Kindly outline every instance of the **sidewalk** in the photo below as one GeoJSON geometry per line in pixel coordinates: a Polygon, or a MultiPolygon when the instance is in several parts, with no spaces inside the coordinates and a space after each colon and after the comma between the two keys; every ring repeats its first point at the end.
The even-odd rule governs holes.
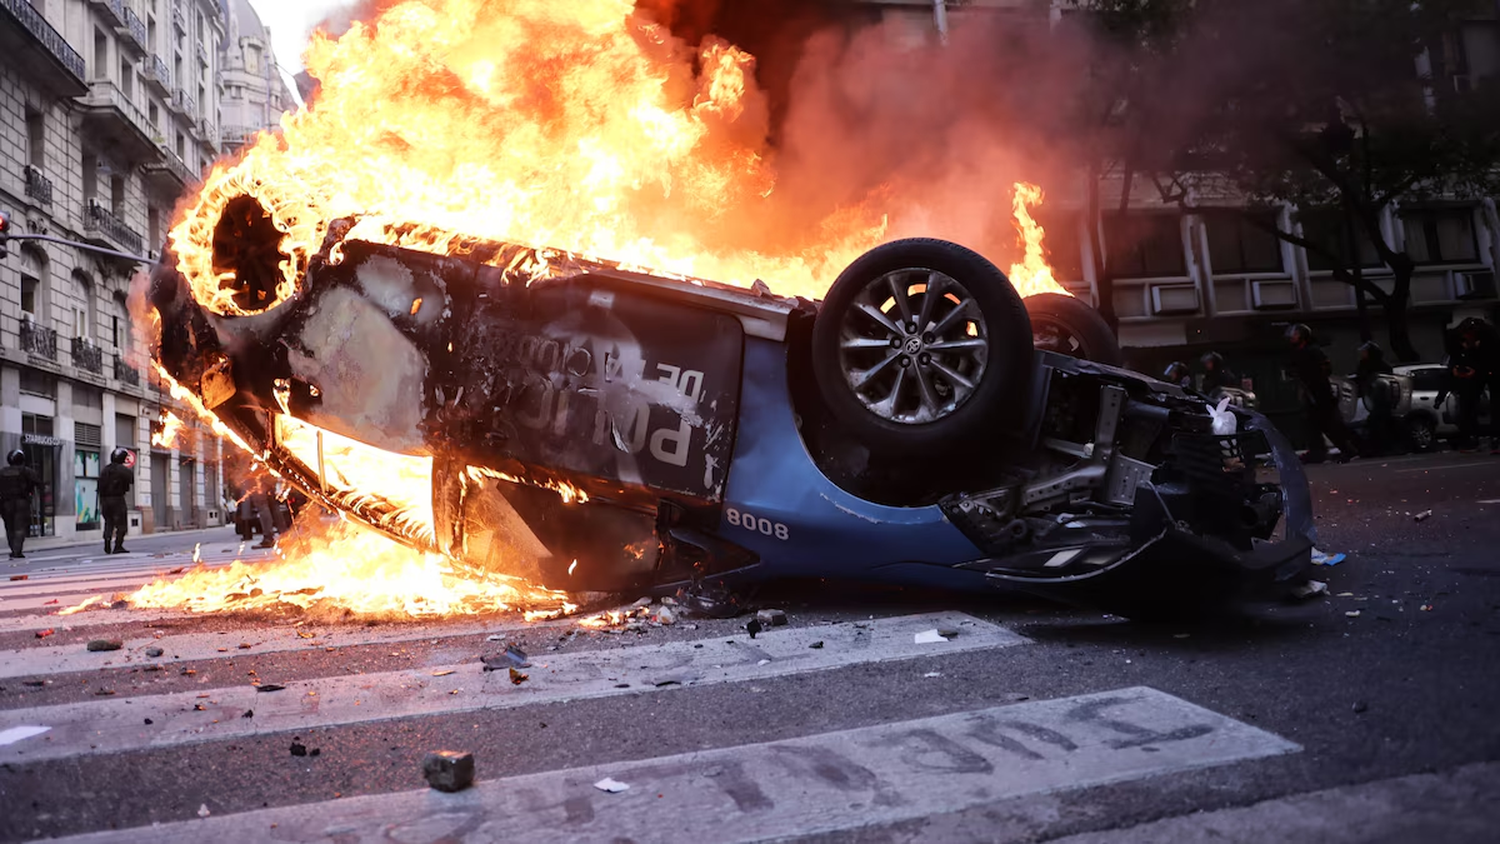
{"type": "MultiPolygon", "coordinates": [[[[28,554],[34,551],[44,551],[63,550],[75,548],[94,548],[99,546],[103,538],[97,537],[91,539],[46,537],[33,537],[26,540],[25,549],[28,554]]],[[[152,540],[160,538],[173,538],[190,539],[196,536],[206,537],[217,532],[221,536],[228,535],[232,529],[226,525],[176,531],[159,531],[155,533],[133,535],[126,538],[127,543],[133,540],[152,540]]]]}

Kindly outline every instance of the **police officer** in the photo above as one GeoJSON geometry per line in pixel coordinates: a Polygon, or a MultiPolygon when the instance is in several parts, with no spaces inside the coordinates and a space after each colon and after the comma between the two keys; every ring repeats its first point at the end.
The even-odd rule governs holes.
{"type": "Polygon", "coordinates": [[[1353,437],[1343,421],[1337,397],[1331,381],[1331,364],[1326,355],[1313,342],[1312,330],[1306,325],[1298,323],[1288,327],[1285,336],[1292,350],[1289,368],[1299,387],[1300,398],[1311,436],[1311,443],[1304,461],[1310,463],[1322,463],[1327,457],[1327,448],[1324,442],[1325,434],[1340,451],[1339,463],[1347,461],[1357,452],[1353,437]]]}
{"type": "Polygon", "coordinates": [[[1162,379],[1167,382],[1188,390],[1192,389],[1192,376],[1186,364],[1180,361],[1174,361],[1165,368],[1162,379]]]}
{"type": "Polygon", "coordinates": [[[1369,411],[1367,427],[1366,449],[1369,454],[1379,454],[1387,444],[1395,439],[1394,398],[1380,377],[1393,374],[1393,367],[1385,360],[1382,347],[1374,341],[1368,341],[1359,346],[1359,359],[1356,371],[1355,382],[1358,396],[1366,405],[1369,411]]]}
{"type": "Polygon", "coordinates": [[[1240,388],[1240,380],[1232,371],[1227,368],[1222,357],[1219,353],[1211,351],[1203,355],[1200,361],[1204,371],[1202,382],[1202,392],[1212,398],[1216,398],[1219,391],[1225,388],[1240,388]]]}
{"type": "Polygon", "coordinates": [[[40,478],[34,470],[28,466],[25,453],[20,450],[12,450],[7,457],[7,466],[0,470],[0,514],[5,524],[11,559],[24,559],[23,546],[29,531],[32,512],[32,497],[41,484],[40,478]]]}
{"type": "Polygon", "coordinates": [[[116,448],[111,454],[109,465],[102,470],[98,484],[102,512],[104,520],[104,541],[106,554],[124,554],[123,540],[127,532],[127,506],[125,497],[133,485],[133,472],[125,464],[130,454],[125,448],[116,448]]]}

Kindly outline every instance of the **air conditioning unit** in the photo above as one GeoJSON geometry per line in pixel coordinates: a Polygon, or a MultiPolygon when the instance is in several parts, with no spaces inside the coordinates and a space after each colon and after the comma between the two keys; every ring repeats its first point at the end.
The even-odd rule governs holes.
{"type": "Polygon", "coordinates": [[[1494,270],[1476,270],[1456,273],[1455,278],[1456,298],[1464,300],[1497,298],[1494,270]]]}

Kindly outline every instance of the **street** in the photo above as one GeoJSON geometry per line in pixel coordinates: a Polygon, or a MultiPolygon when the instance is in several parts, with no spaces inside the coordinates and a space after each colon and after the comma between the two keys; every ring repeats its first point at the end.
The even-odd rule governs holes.
{"type": "Polygon", "coordinates": [[[749,635],[746,621],[678,617],[673,625],[587,629],[568,618],[528,624],[514,616],[403,623],[322,624],[295,614],[236,616],[103,608],[60,618],[54,613],[95,594],[113,595],[177,567],[252,558],[230,529],[132,539],[132,554],[109,558],[86,548],[40,551],[0,572],[28,578],[0,583],[0,840],[77,836],[88,841],[762,841],[1490,841],[1500,821],[1500,734],[1492,721],[1500,670],[1500,457],[1444,453],[1311,467],[1322,549],[1349,557],[1320,571],[1329,595],[1303,604],[1260,607],[1213,624],[1147,626],[1016,596],[925,593],[817,583],[786,584],[759,596],[759,606],[785,609],[790,623],[749,635]],[[426,788],[422,759],[438,749],[473,753],[477,785],[454,795],[426,788]],[[519,673],[485,670],[478,657],[500,653],[510,643],[530,657],[519,673]],[[90,640],[123,638],[120,651],[90,652],[90,640]]]}

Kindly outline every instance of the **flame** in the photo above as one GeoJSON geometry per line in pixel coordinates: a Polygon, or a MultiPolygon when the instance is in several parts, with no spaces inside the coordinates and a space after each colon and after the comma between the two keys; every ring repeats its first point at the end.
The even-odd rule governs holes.
{"type": "Polygon", "coordinates": [[[293,539],[282,538],[277,559],[262,563],[236,562],[222,569],[196,568],[177,580],[160,579],[125,597],[130,607],[146,609],[176,609],[199,613],[282,609],[321,610],[363,618],[398,620],[523,610],[528,620],[559,617],[577,610],[564,593],[532,586],[519,579],[493,573],[464,570],[442,555],[423,552],[398,544],[381,533],[346,519],[327,525],[299,526],[293,539]]]}
{"type": "Polygon", "coordinates": [[[1074,295],[1055,280],[1051,267],[1047,263],[1043,246],[1045,231],[1032,217],[1028,206],[1039,205],[1043,200],[1043,192],[1039,186],[1024,182],[1016,182],[1013,205],[1015,224],[1025,249],[1024,259],[1019,263],[1011,264],[1008,278],[1023,298],[1044,293],[1056,293],[1069,296],[1074,295]]]}
{"type": "Polygon", "coordinates": [[[482,482],[486,478],[497,479],[515,484],[533,486],[551,490],[559,495],[565,504],[580,503],[588,503],[589,497],[585,491],[567,482],[554,480],[529,480],[484,467],[470,466],[466,470],[470,480],[482,482]]]}
{"type": "Polygon", "coordinates": [[[162,427],[160,431],[153,433],[151,440],[153,446],[161,448],[171,448],[175,445],[176,439],[183,425],[182,420],[169,410],[163,409],[161,416],[162,427]]]}

